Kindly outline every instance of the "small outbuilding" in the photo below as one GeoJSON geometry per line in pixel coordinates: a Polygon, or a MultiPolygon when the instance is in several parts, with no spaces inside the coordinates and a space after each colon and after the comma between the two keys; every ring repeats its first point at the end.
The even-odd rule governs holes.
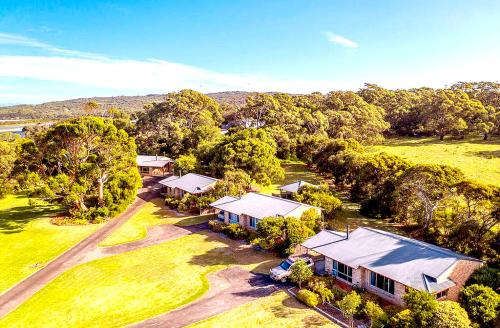
{"type": "Polygon", "coordinates": [[[161,156],[138,155],[136,159],[137,165],[138,165],[141,176],[167,176],[173,173],[173,168],[174,160],[167,157],[161,156]]]}
{"type": "Polygon", "coordinates": [[[317,186],[310,183],[302,180],[299,180],[292,183],[278,187],[280,191],[280,197],[288,199],[292,199],[293,194],[297,193],[301,187],[306,186],[308,186],[317,187],[317,186]]]}

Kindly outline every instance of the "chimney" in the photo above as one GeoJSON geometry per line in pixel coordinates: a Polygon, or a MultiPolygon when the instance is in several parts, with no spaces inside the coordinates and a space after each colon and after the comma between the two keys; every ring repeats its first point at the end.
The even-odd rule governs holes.
{"type": "Polygon", "coordinates": [[[346,228],[346,239],[349,239],[349,233],[350,233],[349,229],[349,225],[347,223],[346,228]]]}
{"type": "Polygon", "coordinates": [[[155,160],[158,160],[158,157],[156,153],[155,156],[155,160]]]}

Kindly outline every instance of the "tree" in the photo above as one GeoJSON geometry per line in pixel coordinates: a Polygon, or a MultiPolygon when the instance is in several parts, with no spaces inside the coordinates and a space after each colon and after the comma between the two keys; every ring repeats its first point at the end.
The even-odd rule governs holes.
{"type": "Polygon", "coordinates": [[[226,171],[222,180],[219,180],[216,184],[214,190],[214,195],[218,198],[229,195],[235,196],[239,196],[245,193],[250,190],[252,181],[249,175],[243,170],[238,169],[236,170],[226,171]]]}
{"type": "Polygon", "coordinates": [[[281,167],[280,162],[275,156],[276,150],[276,146],[273,140],[262,130],[250,129],[246,129],[226,136],[222,142],[216,146],[213,152],[213,157],[210,163],[210,167],[213,173],[218,176],[223,176],[225,171],[239,169],[243,170],[249,174],[252,179],[261,184],[267,185],[274,181],[284,179],[284,171],[281,167]]]}
{"type": "Polygon", "coordinates": [[[257,234],[263,241],[262,246],[267,249],[276,249],[281,255],[289,255],[294,253],[296,246],[308,238],[314,235],[314,231],[311,229],[303,222],[299,219],[291,217],[284,218],[278,217],[269,217],[261,219],[257,227],[257,234]]]}
{"type": "Polygon", "coordinates": [[[434,314],[434,316],[430,324],[431,328],[469,328],[471,323],[468,317],[467,313],[457,302],[449,301],[442,301],[438,302],[438,306],[434,314]]]}
{"type": "Polygon", "coordinates": [[[220,131],[219,126],[222,121],[222,117],[218,103],[209,97],[193,90],[181,90],[180,92],[167,94],[164,102],[158,103],[154,103],[147,107],[145,112],[140,114],[136,124],[135,135],[137,144],[139,149],[142,153],[161,154],[176,157],[181,154],[185,154],[191,151],[193,147],[200,143],[201,140],[210,141],[220,138],[220,131]]]}
{"type": "Polygon", "coordinates": [[[191,154],[186,154],[188,155],[182,155],[177,158],[174,165],[174,170],[179,174],[184,174],[188,173],[195,172],[199,169],[199,164],[197,160],[196,156],[195,156],[191,154]]]}
{"type": "Polygon", "coordinates": [[[369,104],[354,92],[349,92],[335,91],[328,94],[325,98],[324,103],[325,109],[324,113],[329,121],[328,135],[333,138],[340,138],[344,139],[351,138],[355,139],[361,142],[372,143],[379,141],[383,139],[382,133],[387,130],[390,126],[384,119],[384,109],[375,105],[369,104]]]}
{"type": "Polygon", "coordinates": [[[298,284],[299,285],[299,289],[301,289],[302,283],[312,277],[313,273],[312,269],[308,266],[307,265],[305,261],[301,259],[298,259],[292,266],[290,270],[291,271],[289,277],[289,279],[293,282],[298,284]]]}
{"type": "Polygon", "coordinates": [[[435,212],[441,204],[444,199],[452,195],[452,186],[464,179],[463,173],[459,170],[455,168],[443,165],[426,165],[422,164],[413,166],[409,168],[401,175],[396,183],[395,190],[392,197],[394,201],[392,206],[397,218],[401,219],[408,222],[415,220],[419,223],[425,232],[433,223],[435,216],[435,212]]]}
{"type": "Polygon", "coordinates": [[[315,208],[310,208],[302,213],[300,220],[302,222],[309,228],[314,231],[319,232],[324,226],[324,221],[322,217],[315,208]]]}
{"type": "Polygon", "coordinates": [[[386,314],[383,310],[378,304],[371,301],[367,301],[365,305],[364,312],[368,317],[370,320],[370,327],[379,328],[383,328],[385,325],[388,319],[386,314]]]}
{"type": "Polygon", "coordinates": [[[354,319],[353,317],[354,315],[357,311],[362,302],[361,296],[354,291],[351,292],[342,298],[344,299],[337,301],[337,304],[339,308],[345,317],[348,319],[349,327],[353,327],[354,323],[354,319]]]}
{"type": "Polygon", "coordinates": [[[277,101],[271,96],[267,94],[259,93],[247,97],[245,106],[240,110],[240,114],[243,119],[246,127],[253,127],[258,128],[264,126],[269,116],[274,114],[278,109],[279,106],[277,101]]]}
{"type": "Polygon", "coordinates": [[[323,213],[329,218],[333,218],[334,214],[341,208],[342,202],[336,197],[331,193],[330,188],[326,185],[318,187],[306,185],[299,188],[298,192],[294,195],[294,199],[297,201],[319,207],[323,209],[323,213]]]}
{"type": "Polygon", "coordinates": [[[141,182],[136,163],[136,148],[133,138],[129,137],[125,131],[117,129],[110,119],[86,116],[57,123],[35,137],[36,147],[29,147],[24,149],[32,152],[29,156],[29,163],[19,164],[23,167],[29,167],[40,176],[48,188],[44,187],[45,191],[50,191],[48,196],[56,200],[61,199],[68,207],[72,216],[92,220],[102,219],[119,211],[132,201],[141,182]]]}
{"type": "Polygon", "coordinates": [[[414,290],[412,289],[406,293],[403,297],[406,304],[408,308],[411,312],[412,317],[416,324],[420,327],[427,327],[432,320],[438,305],[438,302],[433,295],[427,292],[423,291],[414,290]]]}
{"type": "Polygon", "coordinates": [[[500,295],[489,287],[474,284],[462,289],[460,295],[460,302],[461,304],[469,314],[472,319],[482,325],[486,326],[491,323],[497,318],[498,314],[497,310],[500,304],[500,295]]]}
{"type": "Polygon", "coordinates": [[[19,150],[18,149],[20,142],[19,138],[11,134],[0,134],[0,198],[2,198],[12,191],[15,181],[12,176],[15,167],[15,163],[18,158],[19,154],[19,150]]]}

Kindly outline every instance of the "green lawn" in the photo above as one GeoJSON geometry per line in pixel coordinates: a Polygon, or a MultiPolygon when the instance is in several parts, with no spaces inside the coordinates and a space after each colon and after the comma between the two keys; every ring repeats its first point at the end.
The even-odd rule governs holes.
{"type": "Polygon", "coordinates": [[[169,209],[164,205],[164,200],[157,198],[146,204],[130,219],[122,226],[105,239],[99,246],[110,246],[129,242],[145,238],[147,234],[147,228],[152,226],[164,224],[175,224],[181,226],[187,226],[207,221],[207,220],[214,215],[196,216],[190,216],[180,215],[176,212],[169,209]]]}
{"type": "Polygon", "coordinates": [[[189,326],[191,328],[240,327],[238,328],[265,327],[291,327],[339,327],[319,314],[315,311],[303,305],[282,291],[269,296],[261,298],[228,311],[208,319],[189,326]]]}
{"type": "Polygon", "coordinates": [[[99,228],[99,225],[77,226],[56,226],[51,224],[49,217],[62,210],[57,206],[48,204],[38,200],[36,206],[31,206],[27,197],[20,195],[10,195],[0,201],[0,243],[2,250],[0,254],[0,294],[15,284],[41,268],[48,262],[99,228]]]}
{"type": "Polygon", "coordinates": [[[232,265],[238,265],[260,272],[268,272],[269,268],[277,264],[277,260],[273,255],[255,252],[249,247],[207,231],[186,236],[172,241],[98,260],[77,266],[62,274],[14,311],[0,321],[0,327],[20,327],[43,326],[66,327],[119,327],[149,318],[174,309],[191,302],[203,295],[209,288],[207,274],[232,265]]]}
{"type": "Polygon", "coordinates": [[[415,163],[444,164],[454,166],[460,169],[469,177],[483,182],[489,184],[500,185],[500,138],[494,138],[488,141],[484,141],[481,139],[476,139],[454,140],[448,139],[441,141],[434,137],[432,138],[397,138],[389,139],[382,145],[369,147],[369,151],[374,152],[384,152],[401,156],[415,163]]]}

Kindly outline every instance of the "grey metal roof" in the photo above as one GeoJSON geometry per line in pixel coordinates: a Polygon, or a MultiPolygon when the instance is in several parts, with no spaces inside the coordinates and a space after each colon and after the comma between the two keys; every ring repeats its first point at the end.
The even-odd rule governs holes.
{"type": "Polygon", "coordinates": [[[173,188],[177,188],[186,192],[193,194],[201,193],[207,191],[218,179],[206,176],[193,173],[189,173],[185,175],[180,177],[176,176],[172,176],[162,180],[158,182],[165,186],[173,188]]]}
{"type": "Polygon", "coordinates": [[[308,239],[302,243],[302,246],[311,249],[319,246],[323,246],[338,242],[345,239],[346,235],[345,233],[329,230],[323,230],[316,235],[308,239]]]}
{"type": "Polygon", "coordinates": [[[244,214],[260,219],[262,218],[276,216],[286,216],[291,212],[298,208],[303,207],[307,209],[316,207],[278,197],[271,196],[258,193],[250,192],[232,201],[221,202],[221,199],[209,204],[213,207],[239,215],[244,214]]]}
{"type": "Polygon", "coordinates": [[[138,166],[151,167],[164,167],[166,164],[175,162],[173,160],[167,157],[161,156],[139,155],[137,155],[136,160],[138,166]]]}
{"type": "MultiPolygon", "coordinates": [[[[302,245],[313,245],[312,250],[355,268],[361,266],[399,282],[416,289],[431,291],[424,281],[424,275],[434,279],[439,283],[443,282],[443,274],[460,259],[480,261],[437,246],[376,229],[361,227],[350,233],[349,238],[338,242],[317,246],[315,239],[319,242],[325,237],[321,233],[305,241],[302,245]]],[[[434,290],[435,285],[430,287],[434,290]]]]}
{"type": "Polygon", "coordinates": [[[225,196],[221,198],[210,204],[213,207],[237,200],[238,198],[230,196],[225,196]]]}
{"type": "Polygon", "coordinates": [[[308,185],[309,186],[316,186],[312,184],[302,180],[298,180],[290,184],[284,185],[279,187],[280,190],[293,193],[298,192],[298,191],[300,188],[300,187],[308,185]]]}

